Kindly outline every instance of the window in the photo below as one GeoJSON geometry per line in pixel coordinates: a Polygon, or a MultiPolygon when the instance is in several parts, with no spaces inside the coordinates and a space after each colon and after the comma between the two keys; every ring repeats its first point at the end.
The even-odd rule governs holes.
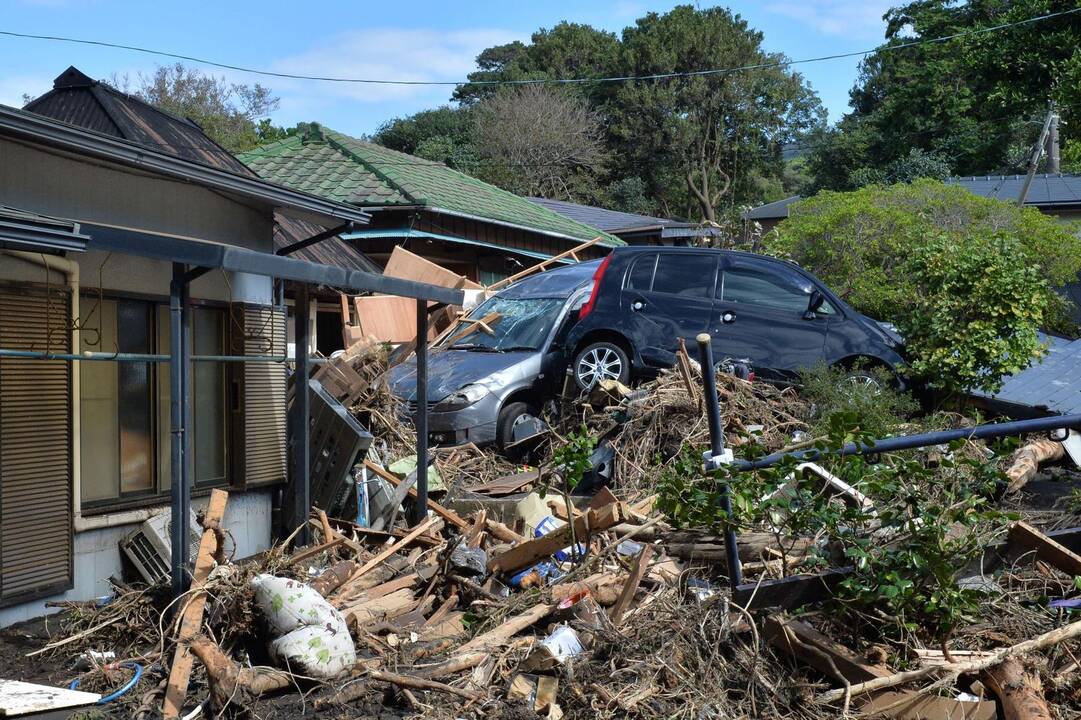
{"type": "Polygon", "coordinates": [[[690,297],[709,298],[713,290],[715,276],[716,258],[707,254],[693,253],[661,253],[658,258],[653,284],[653,292],[672,294],[690,297]]]}
{"type": "Polygon", "coordinates": [[[645,254],[635,260],[627,277],[626,288],[644,291],[650,291],[653,280],[654,270],[657,258],[657,254],[645,254]]]}
{"type": "Polygon", "coordinates": [[[773,273],[745,267],[737,267],[724,270],[722,279],[721,294],[723,301],[757,305],[776,310],[801,314],[807,310],[812,288],[810,282],[801,277],[788,273],[773,273]]]}
{"type": "MultiPolygon", "coordinates": [[[[87,503],[105,503],[156,496],[170,487],[170,375],[168,362],[86,361],[77,364],[80,380],[81,414],[81,499],[87,503]]],[[[90,295],[83,301],[88,309],[80,335],[82,351],[157,354],[170,353],[170,315],[166,304],[130,299],[98,299],[90,295]]],[[[195,486],[221,485],[228,481],[226,366],[220,362],[193,362],[191,371],[192,391],[192,468],[195,486]]],[[[225,355],[227,322],[223,309],[199,306],[192,308],[192,351],[198,355],[225,355]]]]}

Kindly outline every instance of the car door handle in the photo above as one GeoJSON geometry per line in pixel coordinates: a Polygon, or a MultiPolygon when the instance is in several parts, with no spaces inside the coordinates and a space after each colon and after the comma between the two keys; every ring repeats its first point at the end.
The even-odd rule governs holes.
{"type": "Polygon", "coordinates": [[[633,311],[640,311],[645,308],[645,303],[640,300],[637,300],[632,303],[631,307],[633,311]]]}
{"type": "Polygon", "coordinates": [[[730,324],[736,320],[736,314],[730,311],[726,311],[722,313],[721,318],[722,322],[726,324],[730,324]]]}

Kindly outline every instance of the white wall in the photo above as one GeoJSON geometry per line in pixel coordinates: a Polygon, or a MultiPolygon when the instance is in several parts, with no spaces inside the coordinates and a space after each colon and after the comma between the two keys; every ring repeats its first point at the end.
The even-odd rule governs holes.
{"type": "MultiPolygon", "coordinates": [[[[108,579],[112,575],[123,578],[123,569],[118,541],[138,527],[136,523],[75,533],[74,545],[74,588],[66,593],[18,605],[0,609],[0,628],[12,624],[57,611],[44,605],[46,601],[91,599],[111,592],[108,579]]],[[[227,532],[227,556],[233,555],[235,540],[235,559],[241,559],[255,554],[270,547],[272,491],[266,490],[230,495],[223,524],[227,532]]],[[[210,498],[193,498],[193,506],[198,510],[205,508],[210,498]]],[[[168,506],[161,506],[161,511],[168,512],[168,506]]]]}

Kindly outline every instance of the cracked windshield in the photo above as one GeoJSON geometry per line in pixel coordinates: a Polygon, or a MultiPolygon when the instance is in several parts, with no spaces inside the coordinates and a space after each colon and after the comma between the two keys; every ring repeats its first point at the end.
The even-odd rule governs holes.
{"type": "Polygon", "coordinates": [[[530,351],[538,350],[544,342],[558,315],[564,300],[552,298],[505,298],[495,297],[482,304],[469,317],[475,321],[469,331],[456,338],[452,338],[452,342],[444,347],[451,349],[484,352],[530,351]],[[492,332],[486,330],[482,323],[492,332]]]}

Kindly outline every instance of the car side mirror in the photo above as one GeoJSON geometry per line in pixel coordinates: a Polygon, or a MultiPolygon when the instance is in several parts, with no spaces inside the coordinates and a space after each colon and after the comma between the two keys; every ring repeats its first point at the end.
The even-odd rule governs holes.
{"type": "Polygon", "coordinates": [[[807,309],[804,314],[804,319],[814,319],[816,316],[816,312],[821,308],[825,301],[825,297],[820,290],[814,289],[810,295],[807,309]]]}

